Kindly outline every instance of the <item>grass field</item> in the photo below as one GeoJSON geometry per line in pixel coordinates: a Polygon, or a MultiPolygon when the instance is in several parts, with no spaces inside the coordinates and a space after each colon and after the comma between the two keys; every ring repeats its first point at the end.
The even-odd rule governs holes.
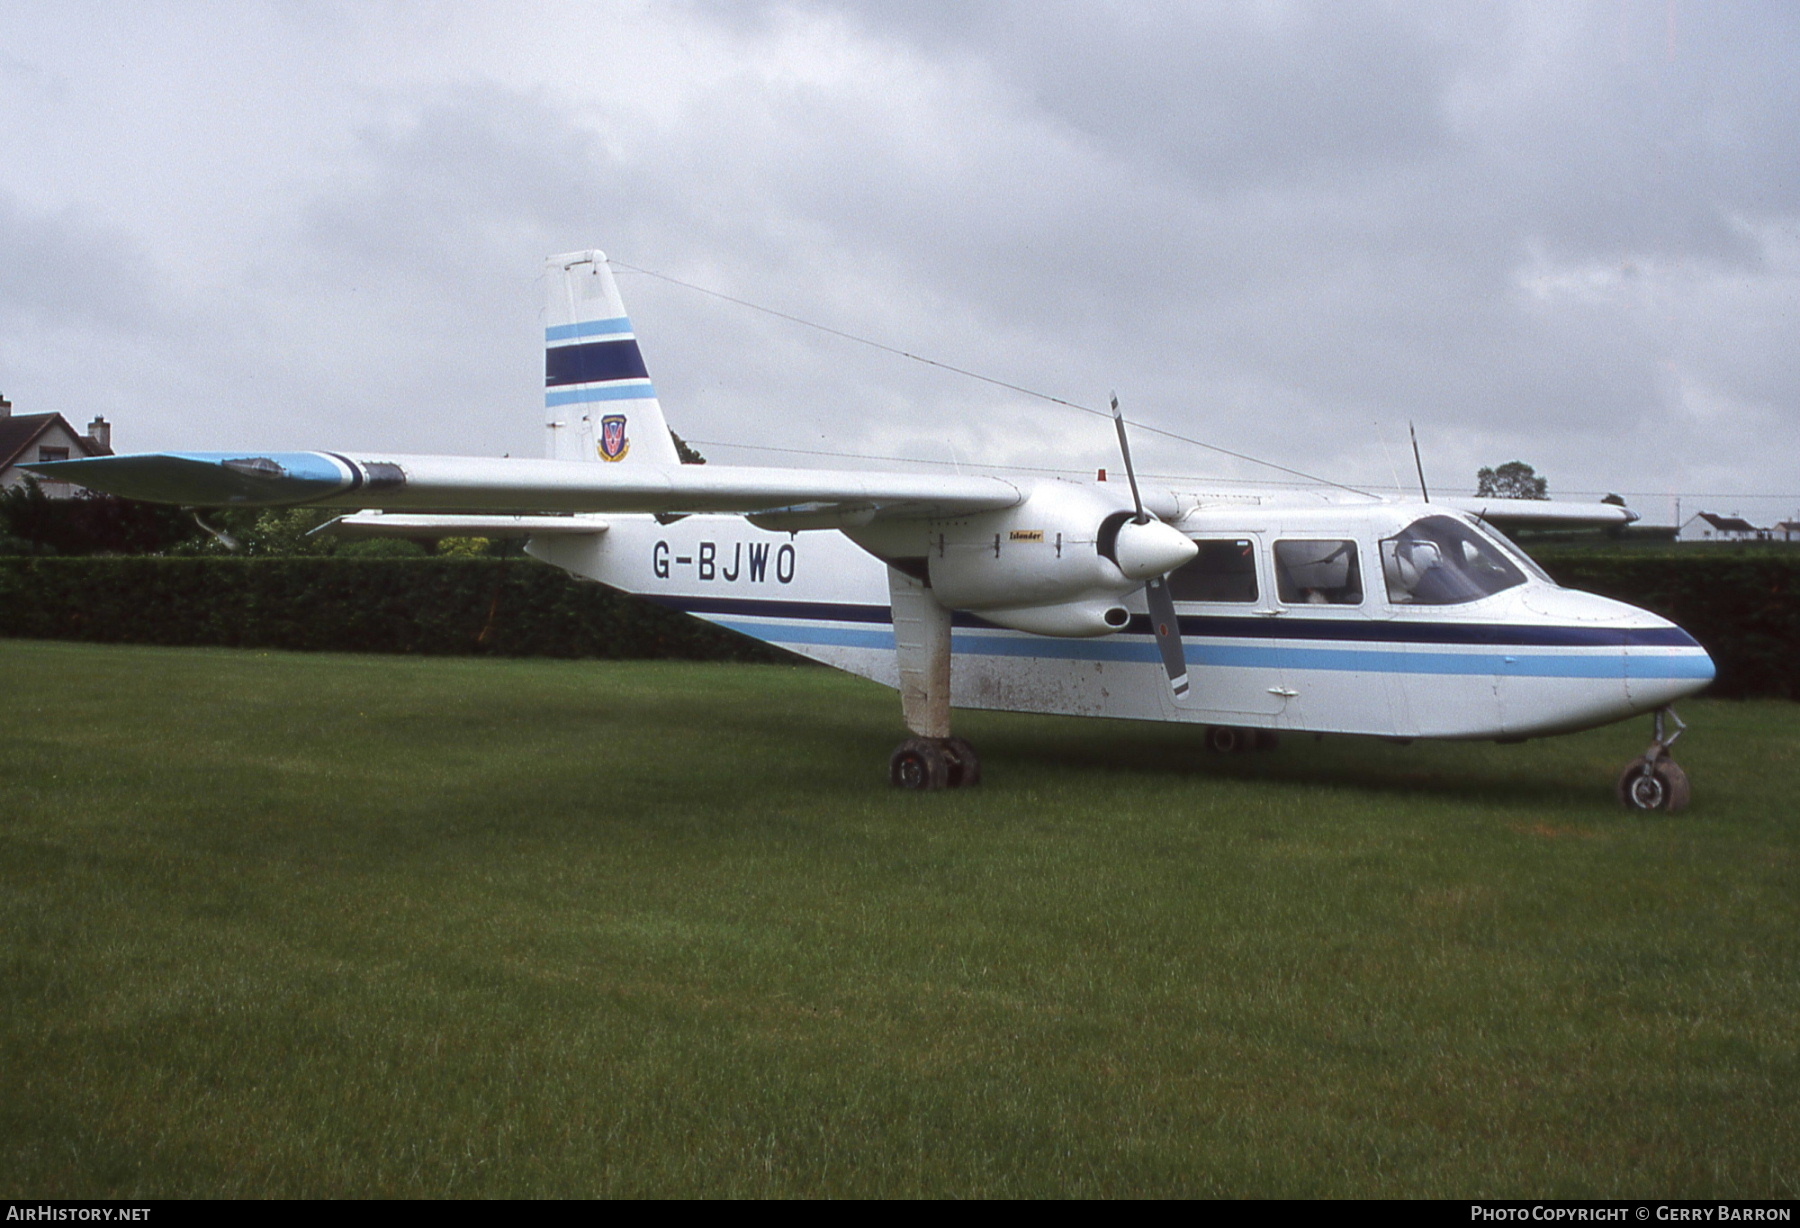
{"type": "Polygon", "coordinates": [[[1508,747],[1290,739],[1272,755],[1209,757],[1193,729],[975,713],[958,725],[983,751],[987,783],[967,793],[905,796],[884,786],[885,756],[902,734],[892,693],[818,669],[263,654],[0,642],[5,691],[0,833],[0,1196],[776,1195],[1800,1196],[1800,707],[1769,703],[1688,703],[1682,753],[1697,799],[1684,816],[1632,817],[1611,802],[1612,777],[1647,741],[1648,723],[1508,747]]]}

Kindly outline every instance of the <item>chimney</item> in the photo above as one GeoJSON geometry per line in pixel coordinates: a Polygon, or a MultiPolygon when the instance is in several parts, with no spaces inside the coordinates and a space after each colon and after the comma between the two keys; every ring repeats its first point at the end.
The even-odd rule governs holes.
{"type": "Polygon", "coordinates": [[[13,404],[2,395],[0,395],[0,419],[4,419],[10,417],[13,404]]]}
{"type": "Polygon", "coordinates": [[[110,424],[101,416],[96,416],[88,426],[87,434],[98,446],[100,450],[108,454],[112,452],[110,441],[110,424]]]}

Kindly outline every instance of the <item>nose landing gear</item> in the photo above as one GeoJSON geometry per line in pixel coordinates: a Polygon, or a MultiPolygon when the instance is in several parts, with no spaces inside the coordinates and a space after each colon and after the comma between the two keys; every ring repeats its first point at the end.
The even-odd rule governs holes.
{"type": "Polygon", "coordinates": [[[1654,717],[1654,740],[1646,752],[1626,766],[1617,781],[1617,796],[1626,808],[1643,812],[1664,811],[1672,813],[1683,809],[1689,804],[1691,789],[1687,775],[1669,755],[1669,748],[1685,729],[1685,725],[1670,706],[1656,710],[1654,717]],[[1673,733],[1665,737],[1665,715],[1676,727],[1673,733]]]}

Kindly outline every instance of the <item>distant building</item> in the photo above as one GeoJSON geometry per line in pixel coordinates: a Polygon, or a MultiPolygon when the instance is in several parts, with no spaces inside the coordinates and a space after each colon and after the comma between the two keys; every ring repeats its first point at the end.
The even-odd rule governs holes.
{"type": "Polygon", "coordinates": [[[1719,541],[1723,542],[1764,541],[1771,540],[1771,530],[1755,526],[1740,516],[1727,516],[1701,511],[1681,526],[1680,537],[1685,540],[1719,541]]]}
{"type": "MultiPolygon", "coordinates": [[[[13,415],[11,402],[0,395],[0,489],[8,489],[23,484],[29,474],[18,466],[31,463],[111,455],[110,424],[102,417],[95,417],[89,425],[87,434],[79,434],[60,413],[13,415]]],[[[39,481],[44,493],[53,498],[72,498],[79,488],[70,483],[39,481]]]]}
{"type": "Polygon", "coordinates": [[[1783,541],[1792,542],[1800,539],[1800,519],[1779,522],[1774,527],[1773,531],[1781,533],[1783,541]]]}

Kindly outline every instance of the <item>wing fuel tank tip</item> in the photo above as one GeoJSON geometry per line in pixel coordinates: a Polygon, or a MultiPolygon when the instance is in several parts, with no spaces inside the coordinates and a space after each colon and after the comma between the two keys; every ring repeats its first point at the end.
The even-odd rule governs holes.
{"type": "Polygon", "coordinates": [[[185,453],[177,454],[133,454],[41,463],[25,467],[52,480],[73,482],[97,491],[142,501],[204,507],[240,505],[290,505],[327,497],[357,485],[362,475],[347,462],[321,453],[185,453]]]}

